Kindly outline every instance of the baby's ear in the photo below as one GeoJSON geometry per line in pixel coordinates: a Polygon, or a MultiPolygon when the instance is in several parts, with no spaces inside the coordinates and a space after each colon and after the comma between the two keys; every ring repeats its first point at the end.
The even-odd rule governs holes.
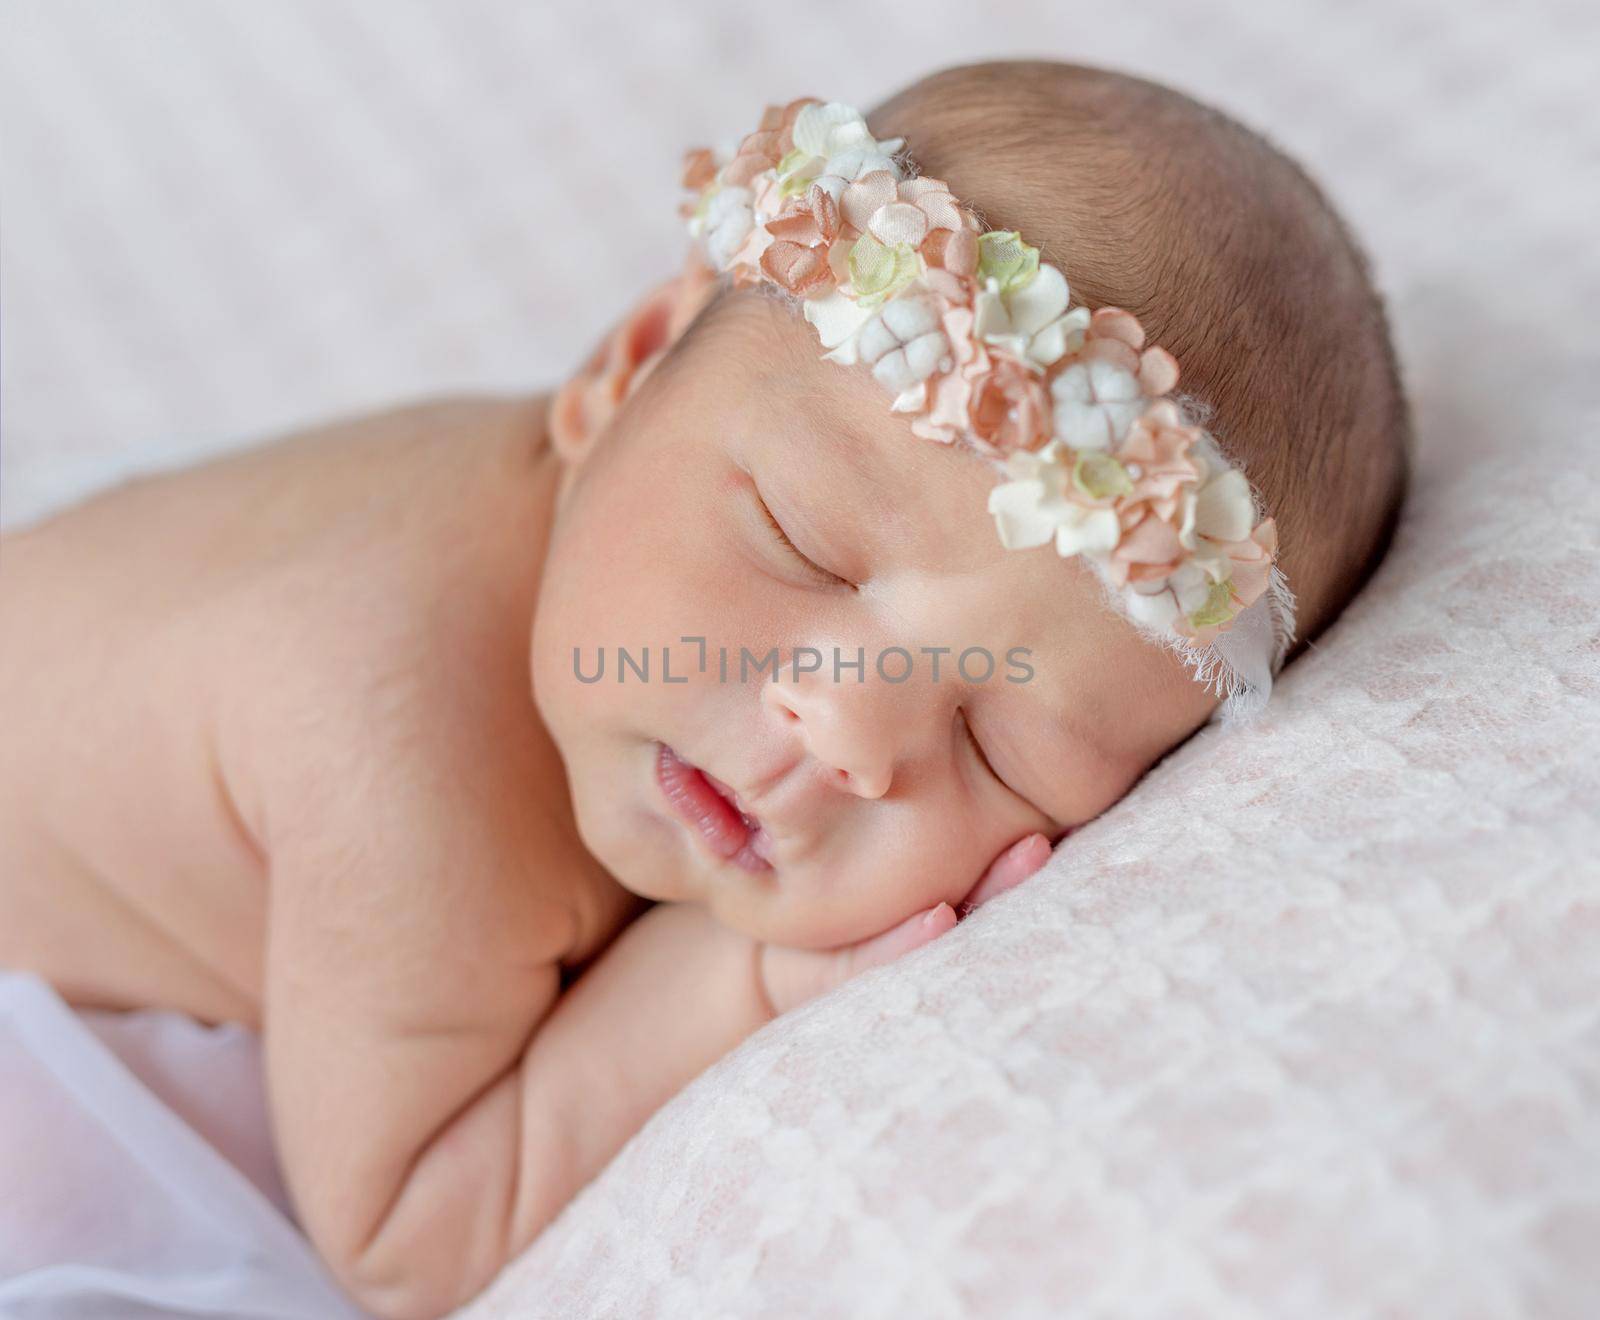
{"type": "Polygon", "coordinates": [[[568,463],[581,462],[622,402],[649,374],[706,303],[716,288],[716,276],[705,264],[692,257],[681,274],[658,287],[632,309],[602,341],[577,373],[558,390],[550,407],[550,438],[559,456],[568,463]]]}

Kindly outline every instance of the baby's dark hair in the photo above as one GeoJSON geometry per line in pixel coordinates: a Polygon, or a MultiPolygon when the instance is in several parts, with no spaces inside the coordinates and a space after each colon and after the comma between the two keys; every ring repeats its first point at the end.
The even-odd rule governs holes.
{"type": "Polygon", "coordinates": [[[1044,61],[1007,61],[957,67],[927,77],[883,103],[867,119],[876,138],[904,137],[915,170],[942,180],[992,228],[1017,230],[1067,275],[1075,303],[1126,307],[1181,365],[1180,395],[1199,407],[1226,452],[1249,476],[1281,530],[1281,562],[1298,597],[1298,634],[1302,643],[1326,628],[1382,559],[1397,520],[1409,476],[1410,416],[1383,307],[1362,251],[1320,190],[1301,168],[1256,132],[1172,89],[1111,71],[1044,61]]]}

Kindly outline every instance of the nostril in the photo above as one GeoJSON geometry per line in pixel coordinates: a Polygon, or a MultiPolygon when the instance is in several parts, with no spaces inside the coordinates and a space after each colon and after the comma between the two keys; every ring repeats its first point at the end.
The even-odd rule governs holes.
{"type": "Polygon", "coordinates": [[[840,783],[844,785],[848,786],[851,778],[850,772],[843,769],[837,769],[835,772],[840,783]]]}
{"type": "Polygon", "coordinates": [[[798,720],[798,713],[790,707],[786,706],[780,706],[780,711],[783,718],[792,722],[798,720]]]}

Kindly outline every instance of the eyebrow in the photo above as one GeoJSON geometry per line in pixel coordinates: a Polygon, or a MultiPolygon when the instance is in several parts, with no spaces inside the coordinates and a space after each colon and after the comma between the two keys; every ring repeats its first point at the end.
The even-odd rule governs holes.
{"type": "Polygon", "coordinates": [[[837,450],[837,458],[852,470],[853,477],[876,485],[875,442],[844,415],[832,395],[822,391],[794,391],[790,396],[797,404],[797,411],[810,431],[822,437],[837,450]]]}
{"type": "Polygon", "coordinates": [[[875,439],[862,433],[823,392],[791,390],[781,397],[792,406],[792,433],[801,452],[811,451],[802,468],[781,474],[772,491],[774,512],[803,536],[809,554],[829,570],[860,584],[869,574],[860,570],[880,556],[886,545],[902,544],[915,534],[915,521],[900,502],[886,494],[875,439]]]}
{"type": "MultiPolygon", "coordinates": [[[[828,446],[828,458],[841,464],[847,470],[829,478],[829,485],[849,483],[855,490],[856,507],[863,516],[847,534],[860,539],[862,551],[880,551],[887,545],[897,549],[915,544],[928,550],[929,521],[907,506],[906,500],[892,491],[888,485],[889,467],[897,461],[908,462],[927,456],[911,449],[897,457],[895,453],[831,391],[790,391],[789,396],[806,432],[828,446]]],[[[942,448],[927,441],[908,439],[906,444],[942,448]]],[[[829,501],[833,512],[844,504],[843,498],[829,501]]],[[[836,516],[827,518],[838,529],[840,519],[836,516]]]]}

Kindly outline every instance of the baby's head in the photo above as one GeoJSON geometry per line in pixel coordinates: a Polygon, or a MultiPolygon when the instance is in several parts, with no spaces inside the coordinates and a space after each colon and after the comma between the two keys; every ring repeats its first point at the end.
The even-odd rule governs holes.
{"type": "MultiPolygon", "coordinates": [[[[775,943],[821,947],[864,937],[942,899],[957,902],[1005,845],[1037,829],[1056,839],[1117,801],[1153,763],[1211,718],[1219,698],[1182,657],[1113,605],[1104,574],[1049,547],[1005,550],[984,507],[997,473],[982,452],[918,435],[869,369],[821,360],[817,333],[791,299],[690,274],[640,308],[556,405],[553,429],[566,466],[534,633],[534,693],[564,757],[583,840],[621,882],[650,898],[704,900],[726,924],[775,943]]],[[[1279,564],[1298,597],[1297,646],[1321,632],[1359,588],[1386,548],[1406,483],[1407,415],[1380,302],[1351,238],[1306,175],[1256,135],[1175,92],[1117,74],[1049,63],[1008,63],[954,69],[919,82],[867,117],[875,139],[901,138],[918,175],[940,180],[992,230],[1017,231],[1068,278],[1074,305],[1126,308],[1181,366],[1185,421],[1200,416],[1277,522],[1279,564]]],[[[1027,397],[1006,396],[988,420],[1010,426],[1027,397]]],[[[1089,486],[1127,477],[1089,469],[1089,486]]]]}

